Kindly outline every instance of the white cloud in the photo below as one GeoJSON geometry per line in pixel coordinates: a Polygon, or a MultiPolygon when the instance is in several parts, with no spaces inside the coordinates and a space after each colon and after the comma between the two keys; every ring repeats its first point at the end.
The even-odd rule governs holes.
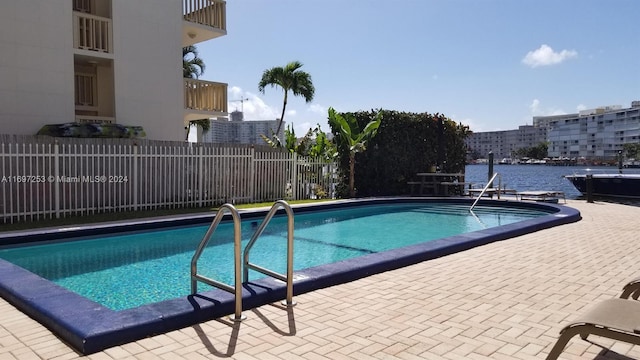
{"type": "Polygon", "coordinates": [[[228,106],[229,112],[237,110],[244,112],[244,120],[274,120],[280,117],[280,112],[275,108],[266,104],[262,99],[255,94],[248,92],[244,92],[240,87],[233,86],[228,91],[229,101],[228,106]]]}
{"type": "MultiPolygon", "coordinates": [[[[275,120],[281,116],[281,103],[275,107],[266,103],[256,94],[250,92],[246,92],[236,85],[228,88],[228,110],[231,112],[236,110],[243,111],[245,120],[275,120]]],[[[312,104],[303,110],[288,106],[285,116],[285,126],[292,125],[297,136],[303,136],[310,128],[314,128],[318,122],[324,131],[328,131],[329,127],[326,120],[328,109],[318,104],[312,104]]]]}
{"type": "Polygon", "coordinates": [[[328,109],[325,107],[321,105],[317,104],[311,104],[307,109],[307,111],[321,115],[327,115],[328,109]]]}
{"type": "Polygon", "coordinates": [[[557,108],[542,108],[540,100],[534,99],[529,107],[532,116],[550,116],[561,115],[568,114],[564,110],[557,108]]]}
{"type": "Polygon", "coordinates": [[[244,111],[244,118],[248,120],[274,120],[280,117],[280,114],[278,110],[268,105],[260,98],[254,94],[250,93],[246,93],[249,100],[243,103],[244,111]]]}
{"type": "Polygon", "coordinates": [[[587,106],[583,104],[579,104],[576,108],[577,112],[579,112],[587,109],[587,106]]]}
{"type": "Polygon", "coordinates": [[[474,132],[478,132],[489,131],[483,125],[483,124],[477,122],[473,119],[469,118],[463,119],[456,119],[454,115],[451,119],[456,122],[469,127],[470,130],[474,132]]]}
{"type": "Polygon", "coordinates": [[[561,109],[550,109],[550,114],[549,112],[548,116],[563,115],[567,114],[568,113],[561,109]]]}
{"type": "Polygon", "coordinates": [[[539,110],[540,101],[538,99],[534,99],[529,107],[531,111],[532,114],[536,114],[539,110]]]}
{"type": "Polygon", "coordinates": [[[559,52],[555,52],[550,46],[543,44],[537,49],[533,51],[528,52],[526,56],[522,59],[522,63],[531,67],[534,68],[541,66],[548,66],[558,64],[564,62],[564,61],[578,56],[578,53],[574,50],[567,50],[565,49],[559,52]]]}
{"type": "Polygon", "coordinates": [[[294,130],[297,137],[301,137],[305,135],[306,135],[307,131],[312,128],[312,126],[310,122],[304,121],[306,122],[295,123],[294,126],[294,130]]]}

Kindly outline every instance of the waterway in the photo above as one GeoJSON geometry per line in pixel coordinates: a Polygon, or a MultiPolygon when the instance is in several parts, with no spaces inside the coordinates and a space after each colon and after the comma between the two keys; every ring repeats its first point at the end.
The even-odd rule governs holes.
{"type": "MultiPolygon", "coordinates": [[[[568,199],[578,199],[582,198],[581,193],[577,191],[569,181],[562,176],[574,174],[582,174],[590,170],[593,173],[617,173],[618,169],[614,167],[561,166],[533,165],[494,165],[493,171],[499,173],[501,179],[502,187],[519,191],[546,190],[563,191],[568,199]]],[[[487,184],[489,170],[488,164],[474,164],[472,165],[467,165],[465,171],[465,181],[481,185],[487,184]]],[[[640,169],[624,169],[623,173],[640,173],[640,169]]]]}

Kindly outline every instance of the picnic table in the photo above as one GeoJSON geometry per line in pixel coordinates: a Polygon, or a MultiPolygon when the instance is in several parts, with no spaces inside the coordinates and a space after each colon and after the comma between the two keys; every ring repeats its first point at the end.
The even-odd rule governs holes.
{"type": "Polygon", "coordinates": [[[465,187],[468,183],[464,182],[464,173],[442,173],[424,172],[416,174],[418,181],[407,182],[411,187],[411,193],[415,194],[416,187],[419,196],[420,195],[448,196],[454,194],[463,195],[465,187]]]}

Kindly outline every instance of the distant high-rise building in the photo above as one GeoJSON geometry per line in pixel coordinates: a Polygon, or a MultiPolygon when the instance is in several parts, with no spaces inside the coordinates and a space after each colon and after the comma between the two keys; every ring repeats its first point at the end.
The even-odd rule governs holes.
{"type": "MultiPolygon", "coordinates": [[[[209,130],[203,136],[203,142],[222,144],[255,144],[264,145],[266,144],[261,135],[271,138],[272,134],[278,126],[278,120],[244,120],[243,112],[235,111],[230,114],[231,120],[224,118],[219,118],[215,120],[211,120],[211,125],[209,130]]],[[[285,126],[282,126],[278,137],[284,140],[284,130],[285,126]]]]}
{"type": "Polygon", "coordinates": [[[550,157],[581,158],[592,160],[617,160],[618,152],[623,149],[623,144],[640,144],[640,102],[634,101],[630,108],[623,108],[619,105],[602,107],[581,111],[576,114],[570,114],[561,119],[552,119],[549,123],[548,139],[549,145],[548,152],[550,157]]]}
{"type": "Polygon", "coordinates": [[[506,158],[511,158],[515,157],[515,151],[522,148],[535,146],[542,142],[546,141],[547,135],[547,128],[543,126],[528,125],[524,125],[515,130],[510,130],[483,132],[474,132],[467,138],[465,142],[469,150],[475,157],[486,158],[489,152],[492,152],[496,161],[506,158]]]}
{"type": "Polygon", "coordinates": [[[533,125],[521,126],[516,130],[484,132],[475,132],[465,140],[472,157],[486,157],[491,150],[496,161],[505,158],[513,157],[516,150],[535,146],[542,142],[546,142],[548,146],[548,158],[561,158],[611,161],[616,159],[624,144],[640,144],[640,101],[633,101],[630,108],[623,108],[619,105],[598,107],[594,109],[584,110],[578,113],[549,116],[539,116],[533,117],[533,125]]]}

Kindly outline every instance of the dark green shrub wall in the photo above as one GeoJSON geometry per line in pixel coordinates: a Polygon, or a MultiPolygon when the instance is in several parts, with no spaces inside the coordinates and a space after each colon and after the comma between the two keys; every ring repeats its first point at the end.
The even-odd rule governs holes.
{"type": "MultiPolygon", "coordinates": [[[[457,123],[441,114],[412,113],[384,110],[380,110],[383,114],[381,124],[377,134],[369,143],[365,152],[356,154],[355,175],[355,189],[358,197],[405,195],[409,193],[407,182],[415,179],[415,174],[419,172],[427,172],[430,166],[439,166],[442,172],[464,172],[466,150],[464,139],[469,133],[468,127],[457,123]],[[439,128],[441,126],[441,138],[439,128]]],[[[348,197],[348,150],[344,144],[339,143],[338,130],[331,128],[338,142],[341,183],[338,193],[341,197],[348,197]]],[[[355,116],[361,129],[374,117],[377,111],[364,112],[350,113],[355,116]]]]}

